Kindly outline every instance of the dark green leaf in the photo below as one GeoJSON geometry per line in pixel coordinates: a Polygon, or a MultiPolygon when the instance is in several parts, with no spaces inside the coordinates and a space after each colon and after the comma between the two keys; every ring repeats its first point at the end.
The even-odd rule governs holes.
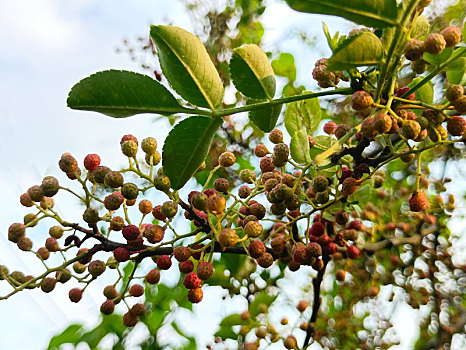
{"type": "Polygon", "coordinates": [[[163,73],[173,88],[185,99],[195,105],[212,109],[214,109],[222,103],[224,90],[222,82],[219,75],[204,46],[198,37],[178,27],[160,25],[156,26],[152,25],[150,34],[152,39],[158,50],[158,55],[163,73]]]}
{"type": "Polygon", "coordinates": [[[288,53],[281,53],[277,59],[273,60],[271,64],[274,72],[276,75],[285,77],[291,82],[296,81],[296,70],[294,58],[292,54],[288,53]]]}
{"type": "Polygon", "coordinates": [[[172,189],[180,189],[192,177],[204,160],[209,150],[212,139],[224,120],[220,118],[212,118],[201,116],[194,116],[185,119],[176,125],[169,133],[163,146],[162,157],[164,174],[170,178],[172,189]]]}
{"type": "Polygon", "coordinates": [[[83,326],[79,324],[72,324],[65,329],[62,333],[51,338],[50,342],[48,346],[49,349],[56,348],[63,344],[71,343],[71,344],[75,345],[79,343],[83,332],[83,326]]]}
{"type": "Polygon", "coordinates": [[[291,139],[290,146],[290,154],[293,159],[297,162],[301,164],[308,164],[311,160],[310,156],[310,152],[309,141],[308,136],[305,130],[301,129],[302,130],[297,130],[294,134],[291,139]]]}
{"type": "Polygon", "coordinates": [[[133,72],[113,70],[109,70],[96,73],[78,82],[71,90],[68,97],[67,102],[68,107],[73,109],[94,111],[99,112],[112,117],[126,117],[137,114],[144,113],[150,113],[166,115],[187,111],[177,101],[173,95],[162,85],[157,81],[148,76],[133,72]]]}
{"type": "Polygon", "coordinates": [[[364,31],[352,35],[347,38],[337,47],[332,56],[327,62],[329,70],[345,70],[360,66],[378,65],[383,57],[383,47],[379,38],[371,32],[364,31]]]}
{"type": "MultiPolygon", "coordinates": [[[[261,131],[266,132],[270,132],[274,128],[276,124],[282,108],[282,105],[276,105],[271,107],[267,106],[260,109],[254,110],[249,111],[249,118],[261,131]]],[[[249,100],[250,103],[265,102],[263,101],[255,101],[249,100]]]]}
{"type": "Polygon", "coordinates": [[[231,77],[236,88],[247,97],[259,100],[262,99],[272,99],[275,93],[275,89],[276,83],[273,69],[264,51],[259,46],[252,44],[248,44],[234,50],[230,63],[230,71],[231,77]]]}
{"type": "Polygon", "coordinates": [[[393,26],[396,24],[397,16],[397,5],[396,0],[330,0],[286,0],[290,7],[298,11],[303,12],[339,16],[359,24],[371,27],[382,28],[393,26]]]}

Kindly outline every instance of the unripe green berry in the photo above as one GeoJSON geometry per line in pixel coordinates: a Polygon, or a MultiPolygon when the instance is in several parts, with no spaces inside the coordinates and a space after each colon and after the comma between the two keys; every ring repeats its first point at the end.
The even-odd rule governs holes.
{"type": "Polygon", "coordinates": [[[99,166],[91,172],[93,180],[97,183],[100,184],[104,184],[104,181],[106,176],[110,171],[111,173],[111,169],[105,166],[99,166]]]}
{"type": "Polygon", "coordinates": [[[262,234],[263,228],[261,224],[257,221],[250,221],[245,225],[244,230],[245,234],[246,234],[250,237],[254,238],[258,237],[262,234]]]}
{"type": "Polygon", "coordinates": [[[175,216],[177,211],[177,205],[172,201],[167,201],[165,202],[164,202],[161,208],[161,213],[167,217],[167,218],[171,218],[175,216]]]}
{"type": "Polygon", "coordinates": [[[9,271],[7,267],[3,265],[0,265],[0,280],[4,280],[8,275],[9,271]]]}
{"type": "Polygon", "coordinates": [[[121,190],[121,193],[125,199],[130,200],[136,199],[138,195],[139,191],[138,186],[133,183],[126,183],[122,186],[121,190]]]}
{"type": "Polygon", "coordinates": [[[41,186],[40,185],[43,194],[48,197],[52,197],[57,193],[59,189],[59,185],[58,181],[55,177],[51,176],[48,176],[43,179],[41,186]]]}
{"type": "Polygon", "coordinates": [[[328,179],[324,176],[320,175],[315,177],[312,184],[314,189],[318,192],[321,192],[326,191],[329,185],[328,179]]]}
{"type": "Polygon", "coordinates": [[[131,140],[127,140],[129,141],[124,141],[121,145],[121,150],[124,155],[128,157],[135,157],[137,153],[138,147],[137,143],[131,140]]]}
{"type": "Polygon", "coordinates": [[[35,214],[29,213],[31,214],[26,214],[23,219],[24,224],[28,226],[29,227],[35,227],[37,224],[37,217],[35,214]]]}
{"type": "Polygon", "coordinates": [[[242,169],[240,172],[240,177],[243,182],[250,184],[254,183],[256,180],[256,174],[253,170],[247,169],[242,169]]]}
{"type": "Polygon", "coordinates": [[[71,279],[72,275],[70,271],[66,268],[62,270],[56,272],[56,277],[57,281],[63,284],[67,282],[71,279]]]}
{"type": "Polygon", "coordinates": [[[171,186],[171,183],[169,177],[165,175],[159,175],[157,176],[156,176],[154,184],[155,188],[161,191],[165,192],[169,190],[171,186]]]}
{"type": "Polygon", "coordinates": [[[421,128],[418,122],[414,120],[404,120],[402,126],[401,131],[403,136],[408,139],[416,139],[420,132],[421,132],[421,128]]]}
{"type": "Polygon", "coordinates": [[[86,209],[83,214],[83,219],[86,223],[90,224],[94,224],[98,222],[100,220],[99,213],[96,209],[92,208],[86,208],[86,209]]]}
{"type": "Polygon", "coordinates": [[[445,96],[449,101],[454,103],[456,101],[464,95],[464,88],[462,85],[456,84],[454,85],[449,85],[447,89],[446,88],[445,96]]]}
{"type": "Polygon", "coordinates": [[[220,232],[219,237],[219,242],[223,249],[234,245],[238,242],[239,238],[236,231],[233,229],[227,228],[225,228],[220,232]]]}
{"type": "Polygon", "coordinates": [[[147,154],[151,154],[151,155],[155,154],[157,146],[157,142],[155,138],[151,137],[149,137],[142,140],[141,145],[142,150],[147,154]]]}
{"type": "Polygon", "coordinates": [[[156,151],[152,154],[146,154],[145,159],[145,160],[148,165],[152,165],[151,164],[154,166],[159,164],[161,160],[161,154],[157,151],[156,151]]]}
{"type": "Polygon", "coordinates": [[[73,264],[73,270],[78,274],[82,274],[86,269],[87,267],[88,266],[77,261],[73,264]]]}
{"type": "Polygon", "coordinates": [[[124,182],[124,180],[123,176],[120,172],[116,171],[110,171],[110,172],[106,174],[104,180],[104,184],[109,187],[116,188],[122,187],[124,182]]]}

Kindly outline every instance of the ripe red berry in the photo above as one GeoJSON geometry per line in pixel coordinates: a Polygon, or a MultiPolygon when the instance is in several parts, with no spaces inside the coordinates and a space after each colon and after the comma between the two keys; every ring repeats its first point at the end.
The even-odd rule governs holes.
{"type": "Polygon", "coordinates": [[[126,240],[134,240],[138,238],[140,234],[140,231],[138,227],[134,225],[126,225],[122,230],[123,235],[126,240]]]}
{"type": "Polygon", "coordinates": [[[138,141],[136,137],[130,134],[128,134],[123,136],[120,142],[120,146],[121,145],[125,142],[128,141],[132,141],[136,143],[138,146],[138,141]]]}
{"type": "Polygon", "coordinates": [[[466,120],[461,116],[454,116],[448,120],[447,125],[447,129],[449,133],[453,136],[462,136],[463,134],[466,130],[466,120]]]}
{"type": "Polygon", "coordinates": [[[309,235],[315,236],[319,236],[325,233],[325,226],[320,222],[316,222],[310,227],[309,231],[309,235]]]}
{"type": "Polygon", "coordinates": [[[350,222],[347,227],[349,229],[358,230],[356,231],[360,231],[365,228],[364,227],[363,223],[359,220],[354,220],[350,222]]]}
{"type": "Polygon", "coordinates": [[[262,241],[258,240],[254,240],[254,241],[248,244],[247,248],[249,253],[251,257],[256,259],[258,258],[266,252],[266,250],[265,246],[262,241]]]}
{"type": "Polygon", "coordinates": [[[144,316],[147,312],[147,310],[144,304],[140,303],[136,303],[138,304],[135,304],[131,307],[130,312],[131,313],[134,315],[139,316],[144,316]]]}
{"type": "Polygon", "coordinates": [[[192,272],[194,268],[194,263],[190,260],[185,260],[187,261],[180,262],[178,266],[181,273],[186,274],[192,272]]]}
{"type": "Polygon", "coordinates": [[[101,305],[100,310],[104,315],[109,315],[113,313],[115,307],[115,303],[111,300],[107,300],[101,305]]]}
{"type": "Polygon", "coordinates": [[[124,262],[130,259],[130,254],[129,250],[123,247],[119,247],[114,250],[114,254],[115,260],[117,260],[119,262],[124,262]]]}
{"type": "Polygon", "coordinates": [[[328,121],[330,122],[325,123],[323,127],[324,132],[330,135],[334,134],[337,127],[337,124],[331,121],[328,121]]]}
{"type": "Polygon", "coordinates": [[[138,317],[130,312],[129,311],[123,315],[123,324],[127,327],[133,327],[137,324],[138,320],[138,317]]]}
{"type": "Polygon", "coordinates": [[[150,284],[157,284],[160,280],[160,271],[156,269],[153,269],[149,271],[145,277],[145,281],[150,284]]]}
{"type": "Polygon", "coordinates": [[[144,293],[144,287],[138,284],[137,284],[130,286],[129,293],[130,295],[136,297],[142,296],[144,293]]]}
{"type": "MultiPolygon", "coordinates": [[[[398,97],[400,97],[409,91],[411,89],[408,87],[402,87],[397,90],[395,95],[398,97]]],[[[411,100],[415,100],[415,95],[416,94],[412,93],[407,96],[404,98],[411,100]]]]}
{"type": "Polygon", "coordinates": [[[88,171],[92,171],[96,169],[100,164],[101,160],[98,154],[89,154],[85,157],[84,162],[84,166],[88,171]]]}
{"type": "Polygon", "coordinates": [[[167,270],[170,268],[172,264],[170,256],[166,255],[161,255],[157,260],[157,265],[159,269],[163,270],[167,270]]]}
{"type": "Polygon", "coordinates": [[[258,144],[255,148],[254,152],[256,156],[261,158],[267,155],[268,154],[268,150],[265,145],[261,144],[258,144]]]}
{"type": "Polygon", "coordinates": [[[185,277],[183,281],[184,286],[188,289],[192,289],[199,288],[202,286],[202,281],[195,272],[189,272],[185,277]]]}
{"type": "Polygon", "coordinates": [[[76,303],[80,301],[82,297],[82,290],[78,288],[74,288],[69,291],[69,298],[72,302],[76,303]]]}
{"type": "Polygon", "coordinates": [[[359,257],[360,253],[359,249],[355,246],[348,246],[347,249],[347,254],[348,258],[353,259],[357,259],[359,257]]]}

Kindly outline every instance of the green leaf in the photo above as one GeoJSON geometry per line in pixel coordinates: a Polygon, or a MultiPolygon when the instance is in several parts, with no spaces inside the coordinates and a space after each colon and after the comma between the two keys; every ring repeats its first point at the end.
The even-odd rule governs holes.
{"type": "Polygon", "coordinates": [[[286,77],[290,82],[294,82],[296,79],[296,70],[294,58],[292,54],[288,53],[281,53],[278,58],[272,61],[271,65],[275,74],[279,76],[286,77]]]}
{"type": "Polygon", "coordinates": [[[224,89],[222,82],[219,75],[204,46],[198,37],[178,27],[160,25],[156,26],[152,25],[150,33],[152,39],[158,50],[158,55],[163,73],[171,85],[177,93],[189,102],[197,106],[209,108],[213,110],[221,104],[223,99],[224,89]]]}
{"type": "MultiPolygon", "coordinates": [[[[259,109],[249,111],[249,118],[261,131],[266,132],[270,132],[274,128],[276,124],[282,108],[282,105],[277,105],[273,106],[269,106],[259,109]]],[[[248,100],[248,103],[266,102],[264,101],[256,101],[248,100]]]]}
{"type": "Polygon", "coordinates": [[[427,52],[424,52],[423,56],[423,60],[434,66],[438,66],[444,62],[449,59],[453,52],[453,48],[445,48],[440,54],[434,55],[427,52]]]}
{"type": "Polygon", "coordinates": [[[447,78],[450,84],[454,84],[465,85],[466,83],[466,65],[465,68],[458,70],[447,70],[446,73],[447,78]]]}
{"type": "Polygon", "coordinates": [[[49,349],[54,348],[58,348],[60,345],[70,343],[74,345],[78,344],[81,340],[81,336],[83,332],[83,326],[79,324],[73,324],[68,327],[61,333],[51,338],[50,342],[48,346],[49,349]]]}
{"type": "Polygon", "coordinates": [[[171,93],[162,85],[157,81],[148,76],[133,72],[114,70],[109,70],[96,73],[82,80],[72,87],[67,100],[68,107],[79,110],[86,110],[99,112],[112,117],[126,117],[137,114],[144,113],[152,113],[166,115],[185,111],[188,109],[182,107],[171,93]]]}
{"type": "Polygon", "coordinates": [[[308,136],[305,130],[301,129],[302,130],[297,130],[294,134],[291,139],[290,148],[290,153],[292,158],[297,162],[301,164],[307,164],[311,161],[310,154],[310,150],[308,136]]]}
{"type": "Polygon", "coordinates": [[[259,100],[262,99],[268,99],[270,100],[274,97],[276,85],[274,72],[270,63],[264,51],[259,46],[252,44],[248,44],[234,50],[230,63],[230,72],[232,80],[236,88],[247,97],[259,100]]]}
{"type": "Polygon", "coordinates": [[[285,0],[292,9],[302,12],[339,16],[359,24],[371,27],[380,28],[390,27],[396,25],[397,15],[398,10],[396,0],[331,0],[285,0]]]}
{"type": "Polygon", "coordinates": [[[285,126],[290,136],[294,136],[295,132],[305,127],[308,133],[310,134],[317,129],[320,122],[322,113],[320,105],[318,98],[313,98],[302,101],[299,101],[288,104],[285,113],[284,120],[285,126]]]}
{"type": "Polygon", "coordinates": [[[420,15],[416,20],[413,26],[413,28],[411,34],[411,38],[418,38],[425,35],[429,33],[430,27],[430,25],[426,17],[422,15],[420,15]]]}
{"type": "Polygon", "coordinates": [[[243,325],[248,324],[248,320],[243,320],[240,315],[241,314],[232,314],[227,316],[220,322],[220,326],[226,326],[243,325]]]}
{"type": "Polygon", "coordinates": [[[396,28],[392,27],[388,28],[383,29],[382,39],[382,43],[385,55],[386,53],[387,55],[390,46],[394,37],[395,31],[396,33],[396,28]]]}
{"type": "Polygon", "coordinates": [[[164,174],[170,178],[172,189],[180,189],[192,177],[204,160],[208,152],[213,138],[216,132],[223,122],[222,118],[212,118],[201,116],[192,116],[178,123],[169,133],[163,146],[162,157],[164,174]]]}
{"type": "Polygon", "coordinates": [[[459,57],[452,62],[448,64],[445,68],[447,70],[462,70],[465,66],[466,68],[466,57],[459,57]]]}
{"type": "Polygon", "coordinates": [[[249,305],[249,310],[251,317],[252,318],[253,318],[259,314],[259,306],[260,304],[264,304],[268,307],[274,302],[278,295],[272,296],[274,295],[270,295],[265,291],[263,291],[256,295],[254,299],[249,305]]]}
{"type": "Polygon", "coordinates": [[[234,331],[231,326],[227,326],[225,327],[221,327],[214,335],[214,337],[219,337],[222,339],[231,339],[235,340],[238,338],[238,334],[235,332],[234,331]]]}
{"type": "Polygon", "coordinates": [[[347,70],[355,67],[375,65],[379,64],[383,56],[383,47],[379,38],[371,32],[364,31],[352,35],[347,38],[337,47],[332,56],[327,62],[328,68],[330,70],[347,70]]]}
{"type": "MultiPolygon", "coordinates": [[[[415,96],[416,100],[418,100],[428,104],[432,104],[434,95],[434,91],[432,82],[428,82],[415,91],[415,96]]],[[[418,77],[414,79],[408,85],[408,87],[412,87],[416,85],[422,80],[423,80],[423,77],[418,77]]]]}

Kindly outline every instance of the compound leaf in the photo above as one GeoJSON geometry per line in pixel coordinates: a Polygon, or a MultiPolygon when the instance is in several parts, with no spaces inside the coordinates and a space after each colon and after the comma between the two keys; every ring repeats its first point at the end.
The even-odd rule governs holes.
{"type": "MultiPolygon", "coordinates": [[[[282,108],[282,105],[277,105],[273,106],[268,106],[258,109],[249,111],[249,118],[261,131],[266,132],[270,132],[274,128],[276,124],[282,108]]],[[[252,101],[255,102],[265,102],[263,101],[252,101]]]]}

